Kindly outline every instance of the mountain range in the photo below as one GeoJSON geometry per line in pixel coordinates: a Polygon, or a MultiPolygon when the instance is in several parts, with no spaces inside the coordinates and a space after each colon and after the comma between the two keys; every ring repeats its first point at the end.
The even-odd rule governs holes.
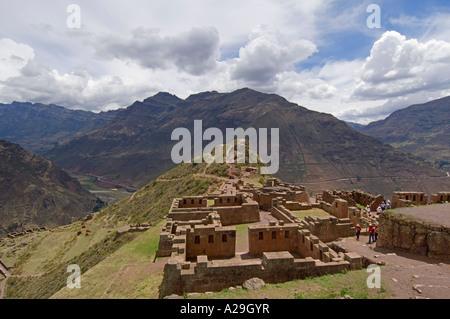
{"type": "Polygon", "coordinates": [[[24,228],[39,227],[45,226],[50,227],[57,226],[71,222],[73,218],[77,219],[84,216],[93,211],[94,207],[98,205],[97,199],[87,191],[83,189],[77,180],[71,177],[64,171],[57,166],[37,155],[25,150],[18,145],[0,139],[0,236],[9,232],[20,231],[24,228]]]}
{"type": "Polygon", "coordinates": [[[67,142],[76,137],[78,134],[85,133],[105,124],[115,117],[119,111],[113,111],[96,113],[78,110],[70,110],[61,106],[40,104],[14,102],[11,104],[0,104],[0,138],[15,143],[19,144],[26,149],[35,153],[41,154],[62,143],[67,142]]]}
{"type": "Polygon", "coordinates": [[[360,132],[372,136],[401,150],[423,158],[433,163],[444,170],[450,171],[450,97],[445,97],[440,99],[431,101],[426,103],[413,105],[395,112],[385,119],[380,121],[374,122],[359,128],[360,132]]]}
{"type": "Polygon", "coordinates": [[[215,126],[225,133],[226,128],[280,128],[280,168],[276,176],[288,182],[305,185],[311,192],[320,191],[325,188],[360,188],[366,191],[389,195],[396,190],[409,189],[433,192],[450,187],[445,173],[419,158],[402,152],[374,138],[360,133],[331,115],[309,110],[274,94],[265,94],[249,89],[242,89],[231,93],[205,92],[193,95],[184,100],[168,93],[160,93],[141,102],[137,102],[121,112],[108,123],[51,150],[44,156],[67,170],[101,176],[114,182],[139,188],[176,165],[171,161],[171,149],[177,143],[171,140],[171,135],[175,128],[186,128],[193,133],[194,120],[202,120],[204,129],[215,126]]]}

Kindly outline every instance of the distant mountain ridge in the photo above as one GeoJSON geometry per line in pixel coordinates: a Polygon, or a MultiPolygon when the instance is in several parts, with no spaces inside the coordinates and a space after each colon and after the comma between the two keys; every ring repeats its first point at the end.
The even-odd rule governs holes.
{"type": "Polygon", "coordinates": [[[365,126],[365,125],[353,122],[346,122],[349,126],[359,131],[361,131],[365,126]]]}
{"type": "Polygon", "coordinates": [[[249,89],[243,89],[230,93],[206,92],[192,95],[184,100],[168,93],[160,93],[141,102],[137,102],[121,112],[110,122],[48,152],[45,156],[68,170],[98,175],[118,183],[140,187],[175,166],[171,159],[171,149],[177,143],[171,140],[171,133],[176,128],[182,127],[193,131],[194,119],[203,120],[204,129],[215,126],[225,132],[226,128],[280,128],[280,169],[276,176],[288,182],[304,184],[312,192],[327,188],[360,188],[373,193],[388,193],[400,189],[408,188],[434,191],[450,184],[445,173],[413,156],[405,154],[373,138],[362,134],[352,129],[345,123],[328,114],[315,112],[290,102],[275,94],[265,94],[249,89]]]}
{"type": "Polygon", "coordinates": [[[51,227],[69,223],[75,218],[86,216],[97,205],[96,198],[87,191],[83,189],[77,180],[71,177],[64,171],[55,165],[39,156],[25,150],[18,145],[0,139],[0,235],[4,235],[8,232],[19,230],[23,228],[47,226],[51,227]]]}
{"type": "Polygon", "coordinates": [[[359,130],[363,133],[375,137],[403,151],[408,152],[425,159],[435,164],[445,170],[450,172],[450,97],[446,97],[422,104],[413,105],[395,112],[385,119],[371,123],[359,130]]]}
{"type": "Polygon", "coordinates": [[[92,130],[107,123],[115,117],[120,111],[113,111],[96,113],[78,110],[72,110],[56,105],[35,104],[27,103],[14,102],[11,104],[0,104],[0,139],[7,140],[19,144],[26,149],[35,153],[41,154],[61,143],[67,142],[74,138],[78,135],[92,130]]]}

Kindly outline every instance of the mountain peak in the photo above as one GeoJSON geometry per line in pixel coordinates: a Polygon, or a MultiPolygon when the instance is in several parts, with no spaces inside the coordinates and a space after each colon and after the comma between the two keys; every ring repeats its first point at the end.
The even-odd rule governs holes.
{"type": "Polygon", "coordinates": [[[173,104],[183,101],[175,95],[172,94],[167,92],[160,92],[155,95],[144,100],[144,103],[148,102],[155,101],[159,103],[169,104],[173,104]]]}

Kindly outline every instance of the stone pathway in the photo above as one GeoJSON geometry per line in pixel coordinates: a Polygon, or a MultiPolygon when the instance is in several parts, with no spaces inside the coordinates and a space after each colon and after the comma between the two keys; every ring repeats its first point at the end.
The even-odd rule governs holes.
{"type": "Polygon", "coordinates": [[[359,242],[352,238],[346,238],[342,241],[332,243],[344,249],[353,251],[359,254],[371,264],[375,264],[379,263],[385,265],[382,269],[381,274],[382,280],[385,284],[388,291],[392,291],[395,295],[394,298],[403,299],[417,298],[444,299],[450,299],[450,264],[446,261],[442,261],[397,250],[390,250],[382,248],[377,248],[375,244],[367,245],[368,237],[362,235],[359,242]]]}

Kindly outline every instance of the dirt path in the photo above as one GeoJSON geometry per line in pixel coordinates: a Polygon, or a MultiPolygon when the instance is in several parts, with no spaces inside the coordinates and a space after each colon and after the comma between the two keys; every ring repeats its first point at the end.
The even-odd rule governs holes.
{"type": "MultiPolygon", "coordinates": [[[[320,181],[314,182],[310,182],[292,183],[290,184],[297,185],[317,185],[334,182],[358,180],[375,180],[380,179],[403,178],[400,176],[376,176],[372,177],[352,177],[335,179],[320,181]]],[[[448,178],[450,177],[450,175],[447,171],[447,176],[431,176],[421,177],[421,179],[431,179],[429,180],[448,178]]]]}
{"type": "Polygon", "coordinates": [[[450,299],[450,263],[397,250],[389,250],[382,248],[377,248],[375,244],[367,245],[368,236],[362,236],[359,242],[352,238],[347,238],[339,242],[333,243],[347,250],[353,251],[368,259],[369,263],[373,264],[380,263],[385,264],[381,272],[382,281],[386,284],[385,288],[395,294],[394,298],[403,299],[417,298],[444,299],[450,299]]]}

